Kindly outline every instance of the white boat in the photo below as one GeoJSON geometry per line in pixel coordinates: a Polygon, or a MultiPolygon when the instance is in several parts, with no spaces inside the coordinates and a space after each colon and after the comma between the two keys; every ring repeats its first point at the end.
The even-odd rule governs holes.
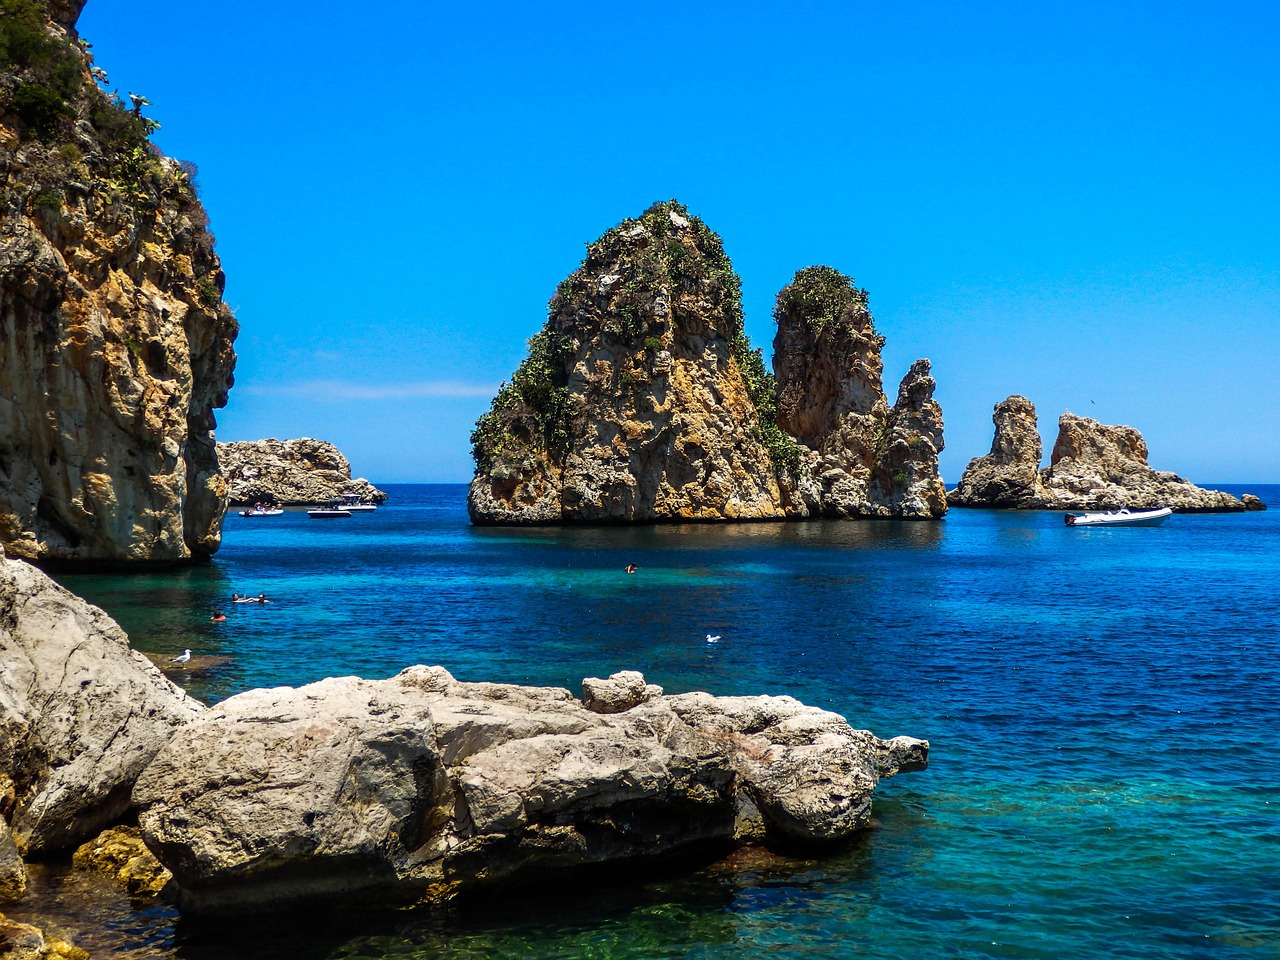
{"type": "Polygon", "coordinates": [[[284,514],[283,508],[251,508],[239,511],[240,515],[244,517],[253,517],[276,516],[284,514]]]}
{"type": "Polygon", "coordinates": [[[311,518],[322,519],[348,518],[352,516],[351,512],[343,506],[336,504],[327,504],[329,505],[315,507],[307,510],[307,515],[311,518]]]}
{"type": "Polygon", "coordinates": [[[345,494],[340,508],[354,512],[368,512],[377,510],[377,504],[362,502],[359,494],[345,494]]]}
{"type": "Polygon", "coordinates": [[[1067,513],[1064,522],[1069,526],[1138,526],[1153,527],[1161,524],[1174,512],[1169,506],[1153,510],[1132,511],[1127,508],[1109,512],[1092,512],[1078,515],[1067,513]]]}

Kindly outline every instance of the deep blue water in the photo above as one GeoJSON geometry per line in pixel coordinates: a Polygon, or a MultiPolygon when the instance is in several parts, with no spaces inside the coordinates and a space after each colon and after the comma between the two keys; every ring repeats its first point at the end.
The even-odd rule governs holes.
{"type": "MultiPolygon", "coordinates": [[[[328,675],[388,676],[413,663],[443,664],[460,679],[562,685],[579,692],[581,677],[635,668],[671,691],[790,694],[886,737],[905,733],[932,741],[931,767],[881,783],[875,805],[877,826],[851,848],[821,860],[800,862],[748,857],[701,871],[523,903],[519,897],[442,914],[409,914],[325,932],[276,926],[264,953],[322,957],[835,957],[1167,957],[1280,958],[1280,487],[1248,486],[1273,508],[1265,513],[1175,517],[1156,529],[1067,529],[1060,514],[954,510],[939,523],[870,522],[520,530],[470,527],[461,486],[402,486],[375,514],[321,523],[301,513],[251,520],[229,515],[221,553],[205,568],[125,577],[63,576],[61,581],[115,615],[144,652],[227,658],[223,666],[175,677],[207,702],[256,686],[305,683],[328,675]],[[270,596],[266,607],[229,604],[232,591],[270,596]]],[[[101,946],[123,952],[128,944],[204,960],[248,955],[246,945],[175,923],[171,910],[142,907],[112,921],[118,938],[101,946]]]]}

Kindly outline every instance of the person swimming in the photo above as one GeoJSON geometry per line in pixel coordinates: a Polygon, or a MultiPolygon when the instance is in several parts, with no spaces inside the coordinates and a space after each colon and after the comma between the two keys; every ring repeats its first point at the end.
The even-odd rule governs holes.
{"type": "Polygon", "coordinates": [[[211,622],[222,622],[227,619],[226,614],[220,611],[215,611],[213,615],[209,618],[211,622]]]}
{"type": "Polygon", "coordinates": [[[638,568],[636,564],[630,562],[624,569],[627,574],[635,574],[638,568]]]}

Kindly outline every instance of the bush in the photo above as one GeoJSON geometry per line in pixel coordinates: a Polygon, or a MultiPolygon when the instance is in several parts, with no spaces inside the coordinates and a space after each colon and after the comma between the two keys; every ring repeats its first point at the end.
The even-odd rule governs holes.
{"type": "Polygon", "coordinates": [[[43,85],[35,83],[24,83],[16,88],[13,98],[13,107],[25,126],[42,139],[48,139],[55,134],[59,118],[74,116],[74,112],[57,92],[43,85]]]}
{"type": "Polygon", "coordinates": [[[797,271],[792,280],[778,295],[774,311],[774,319],[781,324],[783,316],[799,319],[815,333],[829,328],[838,331],[848,332],[852,328],[870,326],[872,321],[868,308],[868,296],[865,290],[857,288],[853,279],[830,267],[824,266],[810,266],[797,271]]]}

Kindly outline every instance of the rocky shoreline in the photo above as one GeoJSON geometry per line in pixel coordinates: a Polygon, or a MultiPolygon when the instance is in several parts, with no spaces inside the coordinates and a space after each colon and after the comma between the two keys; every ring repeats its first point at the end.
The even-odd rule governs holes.
{"type": "Polygon", "coordinates": [[[564,689],[458,682],[441,666],[414,666],[387,680],[333,678],[298,688],[253,689],[207,709],[190,698],[138,652],[106,614],[69,593],[26,562],[0,559],[0,704],[0,891],[10,902],[24,897],[24,862],[82,846],[77,859],[106,862],[111,873],[140,890],[163,887],[188,915],[240,914],[332,901],[376,907],[443,902],[472,891],[555,872],[650,862],[691,854],[706,859],[743,845],[821,848],[849,839],[869,824],[872,794],[880,779],[927,765],[928,742],[907,737],[883,740],[831,713],[782,696],[717,697],[704,693],[667,694],[634,671],[585,680],[581,699],[564,689]],[[138,832],[99,833],[136,816],[138,832]]]}

